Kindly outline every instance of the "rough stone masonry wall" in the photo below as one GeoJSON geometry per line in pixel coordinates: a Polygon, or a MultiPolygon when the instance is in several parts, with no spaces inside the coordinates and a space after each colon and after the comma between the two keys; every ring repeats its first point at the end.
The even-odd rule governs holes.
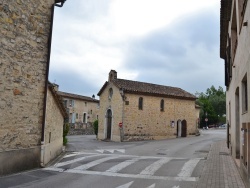
{"type": "Polygon", "coordinates": [[[62,152],[63,140],[63,132],[64,118],[50,90],[48,90],[47,95],[47,100],[46,117],[45,136],[45,146],[44,159],[45,164],[56,157],[62,152]]]}
{"type": "Polygon", "coordinates": [[[190,100],[176,99],[160,97],[148,96],[130,94],[126,94],[126,101],[129,101],[129,105],[125,105],[124,116],[124,130],[125,140],[139,140],[172,138],[176,138],[177,128],[177,120],[187,120],[187,136],[195,134],[196,130],[196,116],[195,101],[190,100]],[[143,110],[138,110],[139,97],[143,97],[143,110]],[[160,111],[160,102],[162,98],[164,101],[164,111],[160,111]],[[172,129],[170,121],[174,121],[175,125],[172,129]]]}
{"type": "Polygon", "coordinates": [[[51,18],[51,7],[54,1],[50,0],[39,1],[35,0],[0,0],[0,74],[0,153],[9,150],[34,147],[40,145],[43,110],[43,105],[45,86],[45,74],[47,66],[47,61],[48,51],[47,49],[51,18]]]}

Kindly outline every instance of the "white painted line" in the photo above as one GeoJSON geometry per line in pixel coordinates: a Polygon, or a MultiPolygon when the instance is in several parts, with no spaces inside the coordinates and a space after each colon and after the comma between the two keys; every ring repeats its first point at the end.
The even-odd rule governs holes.
{"type": "Polygon", "coordinates": [[[143,175],[152,175],[164,164],[170,161],[172,159],[166,158],[162,158],[164,159],[161,159],[155,162],[148,166],[142,171],[141,172],[140,174],[143,175]]]}
{"type": "Polygon", "coordinates": [[[181,172],[177,175],[180,177],[191,177],[193,171],[196,166],[200,160],[200,158],[194,158],[196,159],[191,159],[185,163],[181,170],[181,172]]]}
{"type": "Polygon", "coordinates": [[[80,170],[85,170],[97,165],[112,159],[115,159],[119,157],[120,156],[113,156],[115,155],[104,158],[99,159],[83,165],[79,166],[73,169],[80,170]]]}
{"type": "Polygon", "coordinates": [[[74,156],[76,156],[82,153],[78,152],[74,152],[71,154],[66,155],[62,158],[68,158],[74,156]]]}
{"type": "MultiPolygon", "coordinates": [[[[149,156],[140,156],[144,158],[159,159],[167,158],[172,159],[176,159],[185,160],[189,158],[185,158],[171,157],[165,157],[149,156]]],[[[139,157],[136,155],[121,155],[115,154],[116,155],[120,157],[139,157]]],[[[90,155],[98,155],[97,153],[93,153],[81,152],[81,154],[90,155]]],[[[114,154],[106,154],[102,153],[104,154],[99,154],[99,155],[103,156],[107,155],[105,156],[113,156],[114,154]]],[[[201,158],[199,159],[203,159],[205,158],[201,158]]]]}
{"type": "Polygon", "coordinates": [[[59,172],[63,172],[65,170],[61,168],[60,168],[46,167],[48,168],[42,168],[42,170],[46,170],[59,172]]]}
{"type": "Polygon", "coordinates": [[[179,188],[179,186],[173,186],[175,187],[171,187],[174,188],[179,188]]]}
{"type": "Polygon", "coordinates": [[[113,149],[107,149],[105,150],[111,153],[114,153],[115,150],[113,149]]]}
{"type": "Polygon", "coordinates": [[[128,183],[117,187],[115,188],[129,188],[130,186],[131,185],[132,185],[134,181],[132,181],[128,183]]]}
{"type": "Polygon", "coordinates": [[[157,184],[153,184],[150,186],[146,188],[155,188],[155,185],[157,184]]]}
{"type": "Polygon", "coordinates": [[[73,173],[89,175],[98,175],[114,177],[122,177],[127,178],[144,179],[159,180],[176,181],[183,181],[194,182],[199,180],[199,178],[197,177],[175,177],[157,176],[144,175],[138,174],[124,174],[118,173],[106,172],[90,171],[86,171],[75,169],[70,169],[63,172],[72,173],[73,173]]]}
{"type": "Polygon", "coordinates": [[[86,156],[71,160],[59,163],[58,163],[53,166],[59,167],[74,163],[85,159],[97,156],[100,156],[100,154],[96,155],[94,155],[86,156]]]}
{"type": "Polygon", "coordinates": [[[118,172],[124,168],[138,161],[140,158],[132,158],[134,159],[127,160],[116,165],[107,170],[107,172],[114,172],[112,173],[118,172]]]}
{"type": "Polygon", "coordinates": [[[117,151],[121,153],[125,153],[125,149],[118,149],[115,151],[117,151]]]}
{"type": "Polygon", "coordinates": [[[104,153],[104,150],[94,150],[101,153],[104,153]]]}

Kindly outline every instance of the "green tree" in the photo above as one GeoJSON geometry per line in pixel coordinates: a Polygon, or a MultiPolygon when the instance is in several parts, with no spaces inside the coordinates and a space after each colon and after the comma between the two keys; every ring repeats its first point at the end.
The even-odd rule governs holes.
{"type": "Polygon", "coordinates": [[[222,87],[220,87],[217,89],[213,86],[212,86],[206,90],[206,93],[200,92],[202,93],[196,92],[197,99],[196,104],[200,106],[201,107],[200,116],[200,122],[202,126],[205,126],[206,125],[205,118],[209,119],[208,120],[207,124],[216,124],[225,123],[226,105],[226,95],[222,87]],[[207,116],[206,114],[207,112],[207,116]]]}

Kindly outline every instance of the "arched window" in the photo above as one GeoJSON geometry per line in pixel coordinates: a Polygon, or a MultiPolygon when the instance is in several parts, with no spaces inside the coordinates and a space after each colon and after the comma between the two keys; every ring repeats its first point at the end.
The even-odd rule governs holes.
{"type": "Polygon", "coordinates": [[[109,99],[111,99],[113,94],[113,89],[111,87],[109,90],[109,99]]]}
{"type": "Polygon", "coordinates": [[[143,110],[143,98],[141,96],[139,99],[139,105],[138,106],[139,110],[143,110]]]}
{"type": "Polygon", "coordinates": [[[160,103],[160,111],[164,111],[164,100],[162,99],[160,103]]]}

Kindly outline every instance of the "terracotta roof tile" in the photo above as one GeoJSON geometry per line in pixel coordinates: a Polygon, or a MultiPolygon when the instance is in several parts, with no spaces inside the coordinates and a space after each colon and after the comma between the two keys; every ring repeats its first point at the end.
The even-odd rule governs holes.
{"type": "Polygon", "coordinates": [[[70,93],[63,92],[61,91],[56,92],[62,97],[67,98],[77,99],[86,101],[98,103],[99,101],[99,100],[91,98],[91,97],[84,96],[70,93]]]}
{"type": "MultiPolygon", "coordinates": [[[[149,95],[160,96],[164,96],[178,98],[182,98],[194,100],[197,98],[195,96],[189,93],[182,89],[174,87],[160,85],[148,83],[143,82],[135,81],[120,79],[115,79],[112,81],[119,89],[123,88],[124,92],[131,93],[139,93],[149,95]]],[[[102,90],[102,88],[99,93],[99,95],[102,90]]]]}

